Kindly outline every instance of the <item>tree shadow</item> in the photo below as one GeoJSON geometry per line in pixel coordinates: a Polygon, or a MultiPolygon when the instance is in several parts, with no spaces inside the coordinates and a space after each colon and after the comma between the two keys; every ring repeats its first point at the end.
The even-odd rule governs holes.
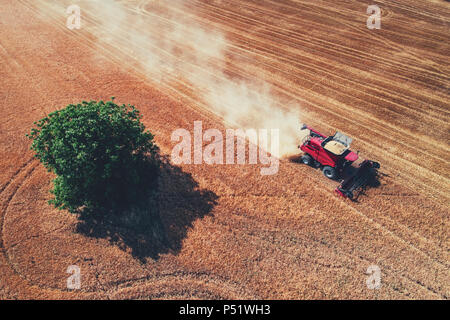
{"type": "Polygon", "coordinates": [[[181,168],[170,164],[168,159],[165,157],[161,159],[161,167],[155,191],[154,181],[148,184],[149,190],[153,190],[140,203],[129,203],[122,209],[105,213],[86,211],[80,212],[79,221],[76,227],[77,232],[89,237],[107,239],[125,251],[130,251],[131,255],[143,262],[148,258],[157,260],[161,254],[170,252],[176,254],[181,250],[183,240],[192,226],[194,221],[211,214],[212,209],[217,203],[218,196],[211,191],[199,188],[198,184],[192,177],[190,173],[183,172],[181,168]]]}

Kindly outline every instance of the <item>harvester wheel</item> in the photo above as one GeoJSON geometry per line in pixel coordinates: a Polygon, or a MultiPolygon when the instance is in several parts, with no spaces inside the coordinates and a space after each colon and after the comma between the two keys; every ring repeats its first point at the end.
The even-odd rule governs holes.
{"type": "Polygon", "coordinates": [[[328,178],[333,180],[336,179],[337,175],[335,168],[328,166],[324,166],[323,171],[324,175],[328,178]]]}
{"type": "Polygon", "coordinates": [[[304,164],[312,166],[314,162],[314,160],[310,155],[306,154],[301,157],[301,160],[304,164]]]}

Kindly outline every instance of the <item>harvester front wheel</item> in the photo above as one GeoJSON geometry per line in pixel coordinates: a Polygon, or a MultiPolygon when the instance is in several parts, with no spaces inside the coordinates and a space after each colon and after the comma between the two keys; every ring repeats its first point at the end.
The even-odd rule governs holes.
{"type": "Polygon", "coordinates": [[[332,167],[328,166],[324,166],[323,170],[323,174],[328,178],[333,180],[336,179],[337,175],[336,169],[332,167]]]}
{"type": "Polygon", "coordinates": [[[310,155],[306,154],[301,157],[302,164],[303,163],[307,165],[312,166],[314,162],[314,160],[310,155]]]}

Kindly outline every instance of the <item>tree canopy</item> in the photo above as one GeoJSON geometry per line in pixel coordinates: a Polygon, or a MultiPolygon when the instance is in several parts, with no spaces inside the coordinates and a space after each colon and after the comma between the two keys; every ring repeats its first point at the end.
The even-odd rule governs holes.
{"type": "Polygon", "coordinates": [[[48,170],[57,175],[53,181],[54,187],[52,191],[54,198],[50,202],[59,209],[66,209],[72,212],[78,212],[82,209],[104,210],[108,211],[120,208],[133,202],[140,200],[155,190],[159,167],[158,148],[153,141],[154,137],[143,125],[139,111],[132,105],[116,105],[113,98],[109,102],[84,101],[78,105],[71,104],[60,110],[51,113],[44,118],[34,123],[35,126],[27,136],[33,140],[31,147],[35,155],[48,170]]]}

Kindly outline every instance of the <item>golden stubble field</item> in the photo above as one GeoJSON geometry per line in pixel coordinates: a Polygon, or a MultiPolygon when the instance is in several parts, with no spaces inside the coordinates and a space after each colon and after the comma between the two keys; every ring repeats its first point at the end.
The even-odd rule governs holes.
{"type": "Polygon", "coordinates": [[[450,3],[443,1],[375,1],[382,9],[381,30],[369,30],[366,26],[367,1],[236,1],[109,1],[106,14],[94,5],[81,3],[82,29],[70,31],[66,26],[68,1],[42,1],[21,0],[0,2],[0,107],[0,151],[0,299],[29,298],[34,299],[213,298],[312,299],[448,299],[450,294],[449,215],[450,186],[449,141],[449,43],[450,3]],[[165,243],[155,243],[153,233],[136,235],[123,226],[100,226],[91,234],[69,213],[57,211],[47,204],[52,176],[33,158],[26,135],[34,122],[55,109],[84,100],[105,100],[112,96],[119,102],[136,104],[165,156],[172,151],[171,133],[178,128],[192,129],[194,121],[202,120],[204,128],[226,129],[228,123],[264,126],[271,117],[291,130],[301,120],[329,135],[338,129],[354,138],[353,149],[360,151],[363,157],[381,162],[381,185],[352,203],[333,194],[336,183],[326,179],[319,171],[282,158],[278,174],[262,177],[256,165],[167,165],[162,173],[158,203],[165,243]],[[67,266],[78,265],[82,273],[82,289],[73,291],[66,289],[67,266]],[[366,285],[368,266],[377,264],[381,271],[381,289],[371,291],[366,285]]]}

